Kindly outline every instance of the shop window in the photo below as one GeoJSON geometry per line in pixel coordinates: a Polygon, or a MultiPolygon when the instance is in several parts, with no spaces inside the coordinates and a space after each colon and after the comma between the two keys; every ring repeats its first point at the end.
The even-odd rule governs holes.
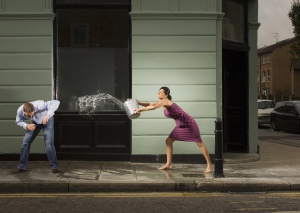
{"type": "Polygon", "coordinates": [[[64,112],[81,111],[80,106],[86,107],[82,110],[86,110],[88,102],[92,101],[91,106],[93,111],[122,110],[122,104],[130,95],[130,75],[131,71],[130,66],[130,18],[128,8],[100,8],[94,7],[88,8],[83,6],[80,8],[59,8],[56,10],[57,44],[56,48],[57,52],[56,74],[56,98],[61,101],[59,110],[64,112]]]}

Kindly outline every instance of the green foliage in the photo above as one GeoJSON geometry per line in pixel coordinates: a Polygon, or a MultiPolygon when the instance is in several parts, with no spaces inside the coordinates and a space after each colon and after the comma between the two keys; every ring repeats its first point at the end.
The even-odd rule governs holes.
{"type": "Polygon", "coordinates": [[[288,14],[288,16],[291,21],[294,28],[293,31],[294,34],[297,39],[291,46],[291,50],[290,51],[293,56],[299,58],[300,56],[300,0],[293,0],[291,8],[288,14]]]}
{"type": "Polygon", "coordinates": [[[292,58],[300,58],[300,40],[298,37],[298,41],[297,39],[294,43],[291,44],[290,48],[290,52],[292,56],[292,58]]]}
{"type": "Polygon", "coordinates": [[[292,24],[294,28],[293,33],[294,31],[295,36],[296,36],[300,35],[300,0],[294,0],[292,3],[291,9],[290,10],[288,14],[288,16],[292,22],[292,24]]]}

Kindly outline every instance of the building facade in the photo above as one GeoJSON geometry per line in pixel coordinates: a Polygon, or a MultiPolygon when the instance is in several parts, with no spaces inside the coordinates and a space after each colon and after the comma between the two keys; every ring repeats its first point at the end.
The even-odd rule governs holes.
{"type": "Polygon", "coordinates": [[[293,59],[293,58],[290,52],[290,47],[293,42],[295,42],[295,38],[291,38],[276,43],[276,44],[268,46],[258,49],[258,67],[257,76],[258,98],[263,99],[270,99],[276,102],[284,100],[294,100],[299,99],[299,89],[300,85],[297,83],[299,66],[298,65],[298,59],[293,59]]]}
{"type": "MultiPolygon", "coordinates": [[[[257,153],[256,82],[257,30],[259,26],[257,22],[258,0],[97,0],[0,0],[0,151],[1,159],[17,158],[24,133],[15,123],[15,116],[18,106],[27,101],[57,99],[61,101],[60,109],[56,112],[54,138],[59,159],[124,160],[160,162],[165,160],[165,139],[174,127],[174,121],[165,118],[162,109],[144,113],[137,119],[130,121],[120,106],[128,97],[150,102],[157,101],[157,91],[162,86],[168,86],[175,102],[181,106],[186,112],[193,116],[199,125],[202,137],[213,157],[215,144],[214,130],[216,117],[223,120],[224,150],[230,152],[257,153]]],[[[200,160],[200,151],[194,143],[175,142],[174,147],[174,160],[180,162],[195,162],[200,160]]],[[[32,156],[46,156],[41,134],[32,145],[32,156]]]]}

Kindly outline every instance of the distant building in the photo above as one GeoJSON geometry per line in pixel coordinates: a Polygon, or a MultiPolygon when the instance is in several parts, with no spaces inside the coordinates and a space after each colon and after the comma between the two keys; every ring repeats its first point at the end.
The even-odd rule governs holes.
{"type": "Polygon", "coordinates": [[[275,44],[258,49],[258,63],[257,80],[258,98],[263,99],[271,99],[277,102],[283,100],[292,100],[299,99],[300,95],[300,64],[298,59],[293,59],[290,51],[290,47],[292,43],[297,39],[291,38],[278,42],[275,44]]]}
{"type": "Polygon", "coordinates": [[[294,59],[296,60],[293,60],[291,64],[292,64],[291,69],[291,93],[294,100],[300,100],[300,60],[298,59],[294,59]]]}

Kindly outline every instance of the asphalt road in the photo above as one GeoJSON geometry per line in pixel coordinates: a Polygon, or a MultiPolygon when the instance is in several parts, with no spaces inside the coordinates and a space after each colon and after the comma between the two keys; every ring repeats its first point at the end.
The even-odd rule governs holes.
{"type": "Polygon", "coordinates": [[[29,212],[42,213],[73,212],[71,213],[98,212],[108,213],[129,212],[142,212],[140,213],[155,212],[173,213],[176,212],[204,212],[208,213],[215,212],[231,212],[229,213],[242,212],[260,213],[269,212],[300,212],[300,192],[292,193],[288,192],[284,193],[278,193],[189,193],[118,193],[74,194],[0,194],[0,212],[26,213],[29,212]]]}
{"type": "Polygon", "coordinates": [[[300,147],[300,134],[287,132],[283,131],[278,131],[274,132],[271,130],[269,125],[263,125],[259,127],[258,132],[258,136],[259,140],[267,141],[269,142],[278,143],[290,146],[299,147],[300,147]]]}

